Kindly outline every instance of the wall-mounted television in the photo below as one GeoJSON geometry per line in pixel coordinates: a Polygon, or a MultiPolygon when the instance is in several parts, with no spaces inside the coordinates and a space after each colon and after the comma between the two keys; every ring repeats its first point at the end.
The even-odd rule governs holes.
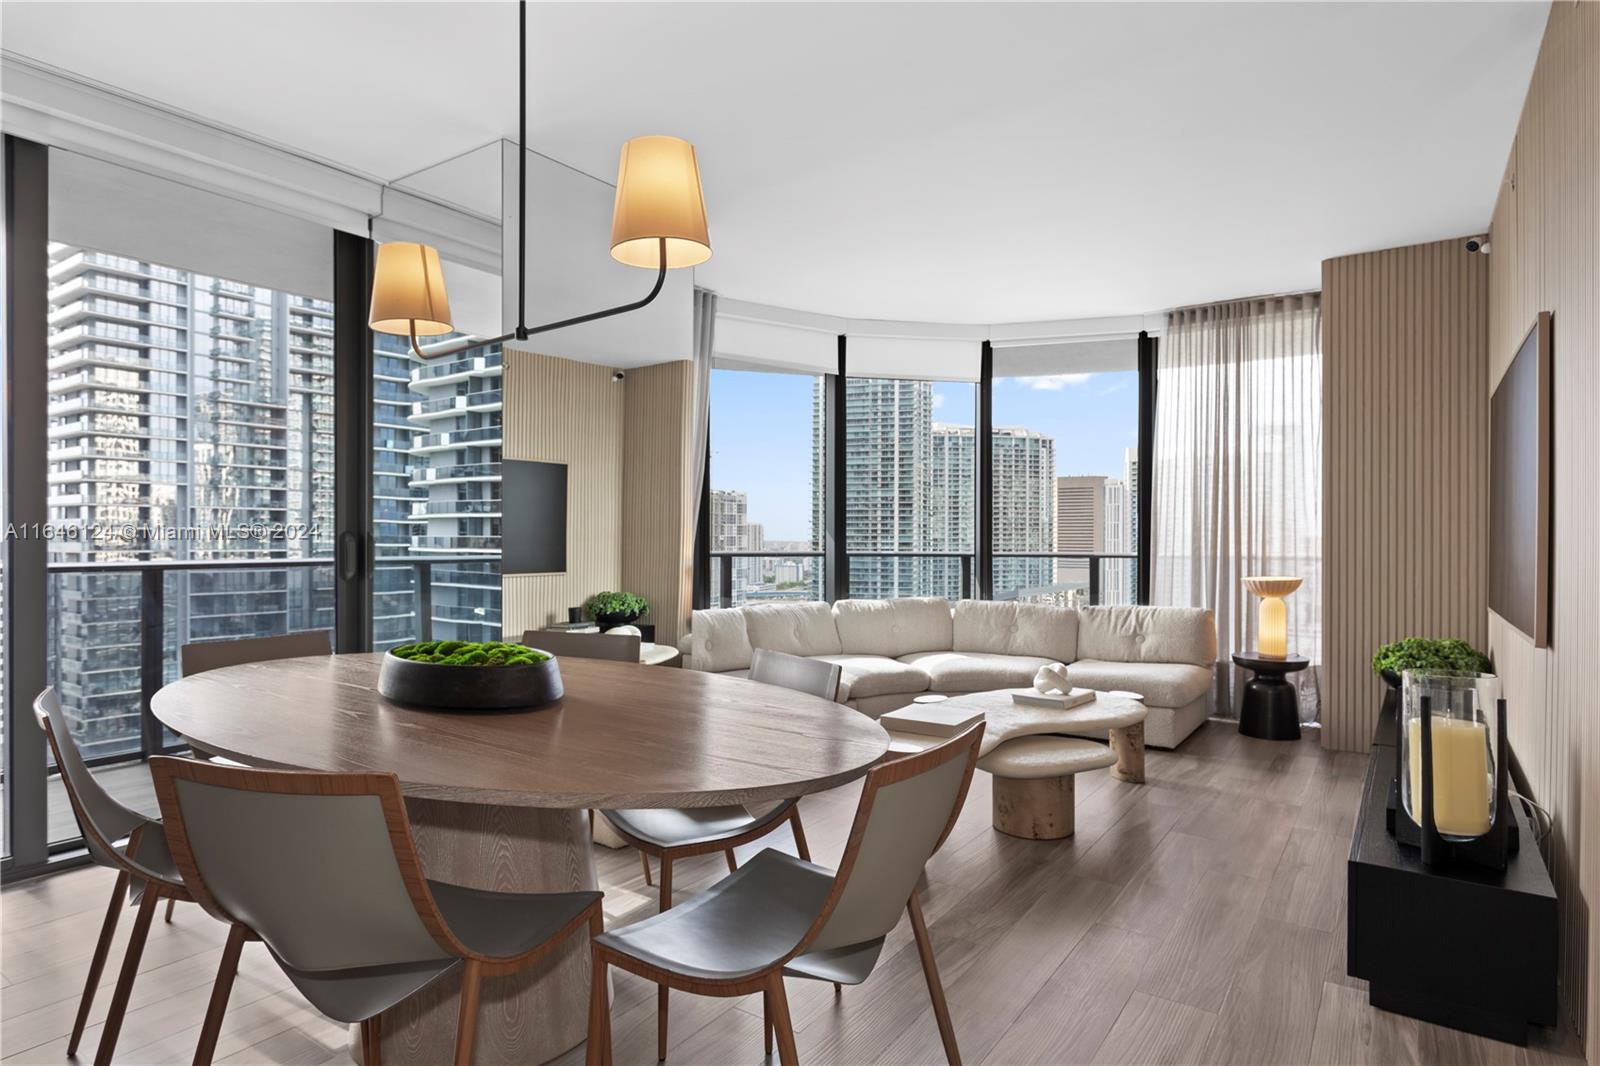
{"type": "Polygon", "coordinates": [[[1542,311],[1492,394],[1490,417],[1490,496],[1489,607],[1503,619],[1530,637],[1537,648],[1550,645],[1551,592],[1552,440],[1552,315],[1542,311]]]}
{"type": "Polygon", "coordinates": [[[558,574],[567,571],[567,520],[568,468],[566,464],[532,461],[502,460],[501,573],[558,574]]]}

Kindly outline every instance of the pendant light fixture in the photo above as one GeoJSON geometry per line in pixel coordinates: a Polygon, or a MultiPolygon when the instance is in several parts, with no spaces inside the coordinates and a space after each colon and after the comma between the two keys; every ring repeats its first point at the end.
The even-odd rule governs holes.
{"type": "Polygon", "coordinates": [[[374,270],[369,326],[376,332],[409,337],[413,353],[424,359],[459,353],[469,348],[510,340],[525,340],[532,335],[637,310],[651,303],[662,290],[667,269],[695,266],[712,256],[695,148],[677,137],[639,136],[623,144],[617,182],[610,253],[619,263],[658,271],[653,288],[638,301],[532,327],[526,325],[526,173],[527,55],[526,0],[519,0],[519,73],[517,327],[501,336],[421,349],[417,338],[454,333],[442,264],[436,247],[408,242],[387,242],[379,247],[374,270]]]}

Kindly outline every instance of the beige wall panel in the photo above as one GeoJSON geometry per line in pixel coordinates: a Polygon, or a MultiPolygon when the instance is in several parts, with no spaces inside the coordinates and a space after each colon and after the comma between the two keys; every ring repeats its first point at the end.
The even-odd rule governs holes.
{"type": "Polygon", "coordinates": [[[1529,638],[1487,610],[1489,644],[1507,697],[1510,740],[1536,800],[1551,810],[1556,826],[1546,853],[1562,904],[1562,996],[1564,1012],[1585,1034],[1586,1058],[1600,1063],[1600,926],[1590,912],[1600,893],[1600,580],[1600,4],[1559,1],[1553,6],[1496,206],[1491,231],[1488,381],[1493,388],[1540,310],[1553,312],[1554,426],[1552,619],[1550,648],[1537,650],[1529,638]]]}
{"type": "Polygon", "coordinates": [[[504,576],[502,613],[506,638],[515,640],[528,629],[566,620],[566,608],[580,604],[595,592],[622,586],[621,539],[625,386],[611,381],[612,368],[518,350],[505,346],[504,458],[568,464],[567,571],[563,574],[504,576]]]}
{"type": "Polygon", "coordinates": [[[1466,252],[1460,238],[1333,259],[1323,263],[1324,453],[1324,746],[1346,751],[1368,748],[1382,697],[1382,684],[1370,671],[1371,656],[1381,644],[1407,636],[1456,637],[1484,646],[1487,556],[1487,257],[1466,252]]]}
{"type": "Polygon", "coordinates": [[[628,370],[626,385],[623,476],[622,581],[627,590],[650,600],[657,642],[674,643],[687,628],[691,598],[693,517],[689,473],[691,363],[684,360],[628,370]]]}

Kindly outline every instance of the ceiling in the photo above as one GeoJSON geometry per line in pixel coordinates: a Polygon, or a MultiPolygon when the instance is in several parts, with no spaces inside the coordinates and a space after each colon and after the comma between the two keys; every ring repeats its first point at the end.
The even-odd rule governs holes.
{"type": "MultiPolygon", "coordinates": [[[[644,132],[673,132],[698,144],[716,255],[696,280],[731,297],[850,317],[980,323],[1130,314],[1222,298],[1317,287],[1323,257],[1478,232],[1486,228],[1547,15],[1546,3],[1078,4],[558,4],[530,6],[529,147],[610,181],[622,140],[644,132]]],[[[4,3],[0,40],[5,49],[388,182],[516,132],[516,6],[509,4],[4,3]]]]}

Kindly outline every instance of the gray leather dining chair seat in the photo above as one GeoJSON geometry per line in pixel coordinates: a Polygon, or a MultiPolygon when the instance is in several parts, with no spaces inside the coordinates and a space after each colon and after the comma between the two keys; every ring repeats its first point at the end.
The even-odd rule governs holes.
{"type": "MultiPolygon", "coordinates": [[[[451,933],[474,952],[503,957],[517,956],[545,941],[602,897],[599,892],[530,895],[479,890],[429,879],[428,888],[451,933]]],[[[307,1000],[328,1016],[342,1022],[358,1022],[407,997],[462,965],[462,959],[443,953],[436,959],[332,971],[314,971],[295,968],[273,951],[274,958],[307,1000]]]]}
{"type": "Polygon", "coordinates": [[[611,810],[603,812],[608,821],[624,833],[661,848],[673,848],[716,841],[752,831],[769,821],[776,823],[788,815],[789,803],[779,803],[767,811],[754,815],[745,806],[736,805],[683,809],[670,808],[611,810]]]}
{"type": "Polygon", "coordinates": [[[359,1022],[414,994],[463,964],[461,959],[451,957],[350,970],[310,971],[294,968],[268,946],[269,952],[298,991],[317,1009],[330,1018],[343,1023],[359,1022]]]}
{"type": "Polygon", "coordinates": [[[439,911],[452,933],[472,951],[488,956],[509,957],[519,955],[544,942],[603,897],[599,891],[531,894],[494,892],[429,880],[428,885],[439,911]]]}
{"type": "Polygon", "coordinates": [[[791,952],[819,916],[835,881],[834,872],[769,848],[740,866],[736,871],[687,902],[596,938],[597,943],[682,975],[709,980],[735,979],[767,970],[791,952]]]}

